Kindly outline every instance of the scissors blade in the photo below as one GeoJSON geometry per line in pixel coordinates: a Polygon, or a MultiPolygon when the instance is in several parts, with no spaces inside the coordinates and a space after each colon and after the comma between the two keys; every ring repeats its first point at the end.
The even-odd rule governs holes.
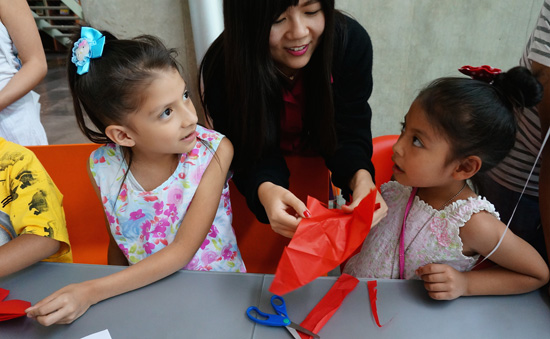
{"type": "Polygon", "coordinates": [[[293,322],[291,322],[291,324],[287,326],[287,328],[290,327],[295,329],[296,330],[308,335],[317,339],[321,338],[320,337],[320,336],[305,328],[293,322]]]}
{"type": "Polygon", "coordinates": [[[293,328],[289,326],[285,326],[285,327],[290,333],[293,337],[295,339],[301,339],[300,335],[299,334],[296,329],[293,328]]]}

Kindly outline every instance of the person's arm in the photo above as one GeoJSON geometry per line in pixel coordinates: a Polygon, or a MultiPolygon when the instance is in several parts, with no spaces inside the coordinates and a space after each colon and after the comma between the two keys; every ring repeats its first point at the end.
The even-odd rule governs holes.
{"type": "Polygon", "coordinates": [[[7,29],[12,40],[18,51],[18,56],[21,61],[22,65],[20,69],[0,92],[0,111],[22,97],[34,88],[45,76],[47,72],[47,63],[41,41],[36,24],[26,0],[0,0],[0,19],[7,29]]]}
{"type": "Polygon", "coordinates": [[[352,193],[354,177],[360,170],[364,170],[370,174],[369,182],[374,180],[374,167],[371,161],[372,153],[372,141],[371,124],[372,112],[368,101],[373,89],[372,70],[373,49],[369,35],[356,21],[346,17],[346,37],[335,36],[335,39],[345,40],[346,44],[342,41],[335,42],[336,48],[334,53],[333,78],[333,93],[334,97],[336,132],[338,145],[334,155],[326,160],[327,166],[331,171],[334,184],[342,189],[344,198],[348,199],[352,193]]]}
{"type": "Polygon", "coordinates": [[[6,276],[10,274],[18,271],[46,258],[57,253],[60,247],[60,242],[54,239],[32,234],[22,234],[0,247],[0,277],[6,276]]]}
{"type": "MultiPolygon", "coordinates": [[[[542,155],[539,180],[539,208],[546,246],[548,258],[548,262],[550,262],[550,146],[547,144],[543,150],[542,155]]],[[[550,67],[541,64],[534,61],[531,62],[532,71],[544,88],[542,101],[538,104],[537,109],[539,114],[541,125],[541,137],[543,141],[550,126],[550,67]]]]}
{"type": "MultiPolygon", "coordinates": [[[[430,297],[440,300],[449,300],[462,296],[485,295],[498,295],[517,294],[529,292],[541,287],[548,282],[550,275],[547,265],[535,249],[508,229],[499,248],[490,256],[490,260],[500,266],[491,268],[466,272],[459,272],[446,264],[429,264],[417,269],[416,274],[422,279],[430,297]]],[[[487,212],[473,214],[470,220],[460,230],[460,237],[464,245],[465,253],[474,252],[486,256],[490,253],[498,242],[506,226],[487,212]]]]}
{"type": "Polygon", "coordinates": [[[33,317],[40,323],[47,326],[55,323],[62,324],[70,323],[82,315],[91,305],[114,296],[137,289],[157,281],[179,270],[189,262],[203,242],[209,231],[215,217],[233,153],[232,145],[228,139],[224,138],[220,144],[216,153],[219,163],[215,158],[211,161],[202,178],[192,201],[173,242],[163,249],[135,264],[121,271],[105,277],[66,286],[26,310],[29,317],[33,317]]]}
{"type": "MultiPolygon", "coordinates": [[[[109,265],[113,265],[128,266],[129,264],[121,249],[120,249],[113,236],[110,229],[110,225],[107,219],[107,215],[105,217],[106,230],[109,236],[108,257],[107,255],[109,265]]],[[[90,181],[95,192],[98,197],[99,201],[102,201],[102,197],[96,182],[91,171],[90,167],[90,163],[88,160],[87,164],[87,170],[90,181]]]]}
{"type": "MultiPolygon", "coordinates": [[[[372,155],[372,141],[371,124],[372,112],[368,101],[373,89],[372,70],[373,49],[369,35],[361,25],[350,18],[346,18],[346,38],[338,37],[347,43],[345,45],[342,41],[335,43],[337,47],[334,54],[333,83],[336,130],[338,141],[338,146],[334,155],[326,160],[327,166],[331,171],[333,183],[342,189],[342,194],[348,201],[352,193],[351,205],[342,207],[342,211],[351,212],[371,190],[375,188],[374,177],[374,167],[371,161],[372,155]]],[[[376,202],[380,203],[380,207],[375,213],[373,219],[373,226],[387,214],[387,207],[378,191],[376,202]]]]}

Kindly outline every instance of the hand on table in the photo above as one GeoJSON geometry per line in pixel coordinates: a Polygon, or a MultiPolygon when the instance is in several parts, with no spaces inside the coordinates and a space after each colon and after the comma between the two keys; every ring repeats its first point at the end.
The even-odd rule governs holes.
{"type": "Polygon", "coordinates": [[[293,236],[301,219],[310,217],[310,213],[307,209],[306,205],[292,193],[288,190],[282,187],[269,182],[263,182],[258,189],[258,196],[265,209],[272,228],[277,233],[289,238],[293,236]]]}
{"type": "Polygon", "coordinates": [[[417,269],[415,273],[424,281],[424,285],[430,297],[437,300],[452,300],[464,295],[467,289],[467,279],[464,274],[445,264],[428,264],[417,269]]]}
{"type": "Polygon", "coordinates": [[[87,287],[88,282],[84,282],[77,284],[71,284],[59,290],[27,309],[27,316],[34,319],[44,326],[48,326],[54,324],[69,324],[80,317],[90,306],[94,304],[88,297],[90,293],[87,287]]]}

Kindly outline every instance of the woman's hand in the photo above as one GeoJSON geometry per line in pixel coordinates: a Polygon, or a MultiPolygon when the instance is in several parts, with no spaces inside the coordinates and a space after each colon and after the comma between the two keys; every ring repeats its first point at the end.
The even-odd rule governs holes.
{"type": "Polygon", "coordinates": [[[293,236],[300,221],[305,217],[309,217],[310,213],[307,209],[306,205],[292,193],[288,190],[282,187],[269,182],[263,182],[258,189],[258,196],[260,201],[264,207],[272,228],[277,233],[289,238],[293,236]]]}
{"type": "Polygon", "coordinates": [[[452,300],[457,298],[466,294],[468,283],[467,275],[454,269],[450,266],[445,264],[428,264],[417,269],[415,273],[424,281],[424,285],[430,297],[437,300],[452,300]]]}
{"type": "MultiPolygon", "coordinates": [[[[369,172],[365,170],[359,170],[352,179],[350,183],[350,187],[353,192],[353,202],[349,205],[342,206],[342,211],[349,213],[353,212],[354,208],[369,194],[372,189],[376,189],[376,187],[369,172]]],[[[387,214],[388,208],[380,193],[377,190],[376,203],[381,205],[379,208],[375,210],[371,226],[378,224],[387,214]]]]}
{"type": "Polygon", "coordinates": [[[84,314],[91,305],[96,303],[90,299],[92,295],[90,281],[81,283],[68,285],[59,290],[27,309],[26,311],[28,318],[33,318],[41,324],[47,326],[54,324],[69,324],[84,314]]]}

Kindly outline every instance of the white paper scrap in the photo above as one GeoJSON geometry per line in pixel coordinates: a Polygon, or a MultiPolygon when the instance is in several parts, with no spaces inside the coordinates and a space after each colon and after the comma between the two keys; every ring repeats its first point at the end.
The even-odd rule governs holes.
{"type": "Polygon", "coordinates": [[[108,330],[109,329],[105,329],[105,330],[92,334],[82,338],[80,339],[112,339],[108,330]]]}

